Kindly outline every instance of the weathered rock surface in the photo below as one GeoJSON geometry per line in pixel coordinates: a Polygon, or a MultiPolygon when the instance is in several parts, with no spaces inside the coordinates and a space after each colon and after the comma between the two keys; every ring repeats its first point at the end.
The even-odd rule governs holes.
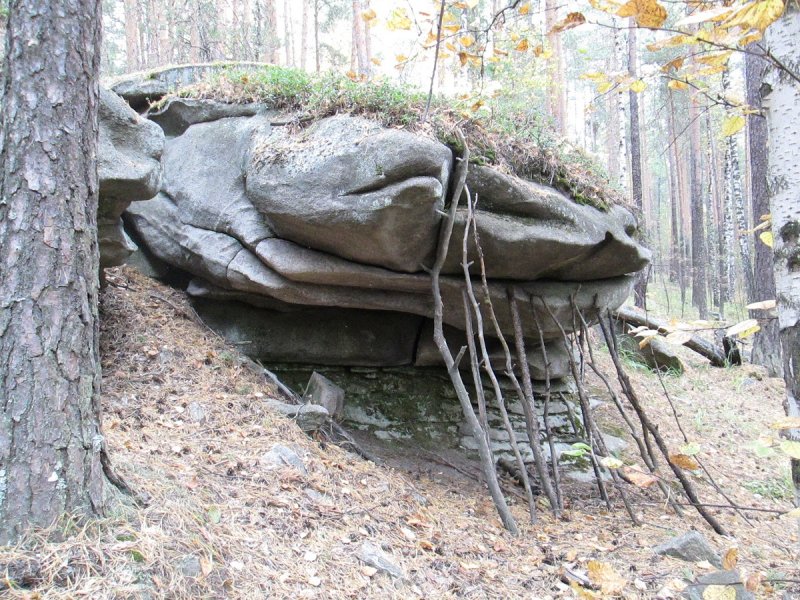
{"type": "Polygon", "coordinates": [[[181,87],[193,84],[210,75],[233,68],[238,72],[263,68],[267,63],[247,62],[217,62],[213,63],[183,65],[134,73],[118,78],[110,82],[110,89],[125,99],[135,110],[140,111],[148,108],[149,103],[159,100],[169,93],[181,87]]]}
{"type": "MultiPolygon", "coordinates": [[[[471,166],[467,176],[467,185],[473,196],[478,198],[475,219],[486,266],[487,276],[496,279],[524,280],[551,279],[566,281],[587,281],[624,275],[639,271],[649,262],[650,253],[630,237],[637,226],[631,214],[621,207],[613,207],[606,213],[592,207],[578,204],[551,188],[515,177],[484,166],[471,166]]],[[[458,210],[444,273],[461,274],[463,234],[468,212],[466,206],[458,210]]],[[[480,274],[473,236],[469,236],[469,254],[473,273],[480,274]]]]}
{"type": "Polygon", "coordinates": [[[343,389],[324,376],[315,371],[309,379],[303,399],[312,404],[324,407],[330,414],[333,419],[340,420],[344,409],[345,393],[343,389]]]}
{"type": "Polygon", "coordinates": [[[632,360],[653,370],[659,369],[663,372],[671,372],[682,374],[686,368],[675,349],[670,343],[659,337],[652,337],[644,348],[639,346],[641,339],[627,334],[621,334],[618,339],[621,347],[632,360]]]}
{"type": "Polygon", "coordinates": [[[163,133],[155,124],[140,117],[119,96],[107,90],[100,90],[99,125],[98,173],[99,177],[98,235],[102,267],[106,267],[123,264],[128,255],[137,248],[124,231],[120,217],[132,201],[149,199],[158,192],[161,181],[161,168],[160,159],[164,143],[163,133]]]}
{"type": "MultiPolygon", "coordinates": [[[[436,140],[345,115],[323,119],[300,131],[274,125],[276,115],[253,105],[237,107],[214,102],[175,99],[155,115],[170,136],[163,153],[164,183],[155,199],[129,206],[125,220],[152,255],[172,267],[196,276],[188,289],[211,324],[236,341],[249,342],[245,351],[270,361],[379,366],[437,363],[429,343],[418,343],[422,318],[433,315],[428,269],[433,262],[454,162],[451,150],[436,140]]],[[[468,188],[479,198],[475,218],[485,256],[488,299],[477,285],[486,324],[490,322],[487,300],[491,300],[503,335],[514,336],[507,293],[518,299],[533,377],[545,378],[538,335],[542,329],[553,379],[569,374],[559,326],[573,330],[573,302],[591,322],[600,310],[618,307],[631,291],[632,273],[646,265],[650,254],[633,239],[635,219],[620,206],[606,212],[577,204],[557,191],[486,167],[470,166],[468,188]]],[[[465,326],[461,245],[467,210],[459,208],[454,236],[441,282],[445,319],[453,339],[465,326]]],[[[194,80],[204,65],[158,72],[153,80],[129,80],[114,87],[134,103],[194,80]]],[[[495,340],[490,340],[492,359],[504,367],[495,340]]]]}
{"type": "Polygon", "coordinates": [[[702,534],[696,531],[692,531],[669,540],[655,547],[654,550],[655,554],[668,556],[680,559],[689,562],[694,562],[707,561],[718,568],[722,566],[721,559],[702,534]]]}

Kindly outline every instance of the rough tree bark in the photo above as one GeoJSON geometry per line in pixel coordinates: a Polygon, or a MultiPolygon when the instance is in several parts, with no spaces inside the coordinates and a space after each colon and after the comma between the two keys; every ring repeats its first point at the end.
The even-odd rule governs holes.
{"type": "MultiPolygon", "coordinates": [[[[753,222],[759,224],[762,217],[770,212],[767,184],[767,124],[763,115],[749,115],[747,128],[748,162],[750,169],[750,192],[753,222]]],[[[760,319],[761,330],[754,337],[751,359],[753,363],[765,366],[771,376],[783,377],[783,365],[779,350],[780,340],[777,321],[773,319],[760,319]]],[[[752,301],[774,300],[776,296],[772,250],[765,244],[757,241],[755,245],[754,280],[755,291],[752,301]]],[[[746,85],[746,102],[751,108],[760,109],[762,104],[761,87],[767,64],[764,58],[748,53],[745,57],[746,85]]],[[[760,314],[753,314],[754,318],[762,317],[760,314]]],[[[751,47],[750,52],[756,51],[756,47],[751,47]]]]}
{"type": "Polygon", "coordinates": [[[101,512],[104,478],[100,458],[103,439],[100,433],[99,399],[100,367],[98,352],[98,250],[95,231],[98,195],[97,156],[101,15],[101,0],[51,0],[44,6],[40,0],[12,0],[6,40],[5,83],[2,110],[0,201],[0,386],[0,544],[14,540],[29,526],[47,526],[64,513],[94,515],[101,512]]]}
{"type": "MultiPolygon", "coordinates": [[[[768,181],[774,238],[774,269],[779,320],[780,337],[784,360],[784,376],[787,392],[785,407],[788,416],[800,417],[800,219],[800,163],[797,159],[797,151],[800,146],[800,43],[800,9],[795,3],[787,2],[783,16],[767,30],[767,49],[786,69],[771,68],[767,76],[763,98],[768,124],[768,181]]],[[[796,503],[800,505],[800,459],[791,459],[791,466],[796,503]]],[[[800,429],[784,430],[783,435],[793,441],[800,442],[800,429]]]]}

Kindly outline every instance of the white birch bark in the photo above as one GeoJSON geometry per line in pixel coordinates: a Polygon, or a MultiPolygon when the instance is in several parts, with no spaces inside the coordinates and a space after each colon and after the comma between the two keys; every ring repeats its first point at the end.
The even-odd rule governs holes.
{"type": "MultiPolygon", "coordinates": [[[[774,239],[775,260],[774,265],[781,343],[784,355],[784,376],[787,392],[785,408],[788,415],[800,417],[800,162],[797,158],[800,139],[800,10],[795,3],[787,2],[784,16],[771,26],[767,32],[767,44],[770,52],[785,68],[771,67],[766,82],[769,87],[764,97],[768,127],[768,182],[774,239]]],[[[792,459],[792,476],[795,488],[796,503],[800,504],[800,460],[792,459]]],[[[800,443],[800,428],[783,432],[783,436],[800,443]]]]}

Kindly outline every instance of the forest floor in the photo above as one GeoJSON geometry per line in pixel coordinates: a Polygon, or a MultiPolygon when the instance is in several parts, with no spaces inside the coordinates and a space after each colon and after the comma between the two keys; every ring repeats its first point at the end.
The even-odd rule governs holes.
{"type": "MultiPolygon", "coordinates": [[[[183,294],[142,277],[131,269],[112,270],[101,303],[104,429],[115,467],[145,503],[142,507],[115,495],[105,519],[82,525],[68,521],[23,540],[16,548],[0,550],[0,566],[7,576],[0,596],[19,598],[326,598],[540,598],[603,597],[601,593],[571,587],[563,581],[565,572],[587,573],[589,561],[598,561],[618,577],[621,598],[677,597],[688,582],[712,567],[654,555],[653,546],[694,528],[702,532],[721,555],[736,547],[741,577],[757,583],[757,597],[800,597],[799,568],[798,521],[779,514],[792,509],[787,460],[777,454],[760,459],[747,445],[761,437],[775,435],[769,425],[782,416],[783,383],[753,366],[715,370],[687,351],[687,373],[664,378],[688,438],[700,445],[700,454],[719,486],[738,504],[777,512],[748,512],[749,523],[731,510],[711,509],[732,535],[716,536],[692,509],[677,517],[656,490],[625,486],[643,526],[633,527],[617,495],[609,511],[592,485],[573,482],[567,486],[568,508],[559,520],[543,507],[536,523],[530,523],[524,502],[510,497],[521,534],[513,538],[501,526],[487,492],[477,481],[426,457],[379,465],[304,435],[295,423],[269,410],[264,401],[274,393],[262,374],[198,321],[183,294]],[[398,579],[363,563],[358,557],[365,542],[378,546],[405,575],[398,579]],[[265,456],[278,443],[295,450],[303,467],[272,468],[265,456]]],[[[629,365],[633,384],[673,449],[684,443],[656,375],[629,365]]],[[[616,436],[624,433],[608,401],[595,410],[598,420],[616,436]]],[[[727,503],[699,476],[695,480],[705,503],[727,503]]],[[[598,343],[599,362],[612,374],[610,358],[598,343]]],[[[592,395],[604,397],[595,380],[592,395]]]]}

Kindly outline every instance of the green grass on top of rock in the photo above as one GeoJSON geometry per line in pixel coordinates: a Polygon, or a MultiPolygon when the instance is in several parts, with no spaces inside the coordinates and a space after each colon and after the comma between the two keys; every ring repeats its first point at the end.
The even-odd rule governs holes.
{"type": "Polygon", "coordinates": [[[434,96],[427,120],[422,121],[428,95],[417,89],[383,81],[359,82],[337,73],[311,74],[297,69],[267,65],[258,68],[238,67],[234,63],[214,71],[200,82],[177,90],[158,104],[176,96],[209,99],[234,103],[263,103],[272,108],[296,113],[299,125],[336,114],[344,113],[371,118],[388,127],[400,127],[413,132],[431,135],[460,152],[455,130],[461,129],[469,145],[472,163],[495,166],[526,179],[551,186],[563,192],[577,202],[606,211],[610,205],[625,203],[596,161],[564,140],[559,140],[547,124],[546,118],[534,108],[511,109],[501,96],[491,99],[476,113],[471,110],[473,101],[434,96]]]}

